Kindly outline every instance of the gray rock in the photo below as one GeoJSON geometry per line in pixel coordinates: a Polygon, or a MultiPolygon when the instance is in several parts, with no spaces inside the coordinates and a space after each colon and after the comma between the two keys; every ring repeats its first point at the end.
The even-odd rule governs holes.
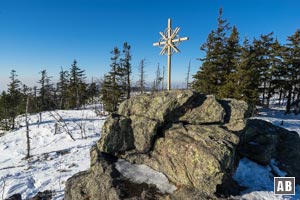
{"type": "Polygon", "coordinates": [[[299,181],[300,177],[300,139],[299,135],[295,132],[286,130],[286,129],[276,126],[268,122],[261,120],[255,119],[251,119],[247,121],[247,125],[241,136],[241,143],[239,149],[239,154],[257,162],[263,165],[268,165],[273,157],[275,159],[280,162],[279,168],[287,172],[289,176],[296,177],[296,181],[300,182],[299,181]]]}
{"type": "Polygon", "coordinates": [[[22,200],[21,194],[17,193],[19,194],[15,194],[4,200],[22,200]]]}
{"type": "Polygon", "coordinates": [[[222,99],[224,100],[220,100],[220,102],[224,108],[226,113],[225,118],[225,125],[229,130],[234,131],[242,131],[245,127],[246,123],[246,119],[250,117],[251,113],[251,111],[246,102],[240,100],[232,99],[222,99]]]}
{"type": "Polygon", "coordinates": [[[66,190],[66,199],[82,199],[86,198],[95,199],[195,199],[214,199],[218,190],[232,181],[231,176],[237,164],[236,148],[240,138],[229,130],[239,130],[244,127],[244,119],[247,108],[244,102],[232,100],[217,101],[214,96],[207,96],[189,91],[172,90],[137,96],[123,102],[119,107],[117,113],[110,116],[104,124],[100,141],[91,149],[91,168],[87,171],[78,174],[68,180],[66,190]],[[130,182],[116,172],[113,162],[108,162],[103,155],[114,156],[125,159],[133,164],[144,164],[165,175],[171,183],[179,189],[170,194],[161,194],[154,185],[146,184],[138,184],[130,182]],[[226,123],[227,129],[222,126],[226,123]]]}
{"type": "Polygon", "coordinates": [[[108,118],[103,126],[102,131],[101,139],[98,143],[97,145],[100,151],[113,154],[126,151],[135,148],[134,145],[134,139],[133,132],[131,126],[131,122],[130,118],[125,117],[117,115],[113,116],[108,117],[108,118]]]}
{"type": "Polygon", "coordinates": [[[214,96],[209,96],[205,97],[199,96],[199,100],[204,102],[200,104],[202,105],[196,107],[189,110],[181,117],[180,116],[180,121],[184,121],[189,123],[191,124],[195,124],[216,123],[222,123],[224,122],[225,110],[215,98],[214,96]]]}
{"type": "Polygon", "coordinates": [[[222,184],[222,181],[228,178],[227,176],[232,173],[235,168],[235,164],[234,160],[235,156],[235,149],[239,140],[237,136],[215,125],[205,126],[173,124],[171,128],[165,131],[165,136],[157,140],[153,151],[150,156],[141,155],[141,156],[133,158],[128,157],[127,159],[137,163],[142,163],[147,165],[158,171],[163,173],[176,185],[182,185],[198,189],[204,193],[210,195],[216,193],[216,185],[222,184]]]}

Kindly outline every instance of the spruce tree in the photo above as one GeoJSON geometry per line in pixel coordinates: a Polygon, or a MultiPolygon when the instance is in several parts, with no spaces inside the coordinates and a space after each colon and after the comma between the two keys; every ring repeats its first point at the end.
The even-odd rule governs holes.
{"type": "Polygon", "coordinates": [[[122,100],[124,100],[126,92],[124,89],[125,82],[124,75],[124,71],[122,67],[121,68],[120,56],[120,52],[119,50],[116,46],[112,52],[111,51],[112,56],[111,59],[112,63],[110,65],[111,69],[109,73],[104,76],[104,79],[100,93],[101,93],[101,98],[104,105],[105,110],[111,112],[112,112],[116,111],[119,104],[122,100]]]}
{"type": "Polygon", "coordinates": [[[259,78],[260,76],[259,82],[260,84],[259,91],[262,97],[262,104],[267,106],[269,97],[272,93],[272,75],[271,56],[272,48],[274,40],[272,31],[271,33],[265,35],[261,35],[259,40],[255,39],[253,43],[254,45],[256,55],[256,65],[254,66],[259,73],[259,78]]]}
{"type": "Polygon", "coordinates": [[[208,36],[206,43],[201,46],[200,50],[205,51],[206,56],[202,59],[199,59],[202,61],[202,65],[197,73],[193,76],[194,80],[192,84],[192,88],[196,90],[205,94],[214,94],[218,96],[220,91],[221,86],[225,84],[226,78],[226,73],[227,75],[229,70],[226,64],[226,48],[227,38],[226,34],[230,29],[229,24],[226,20],[222,19],[222,9],[220,9],[218,19],[218,26],[216,30],[211,32],[208,36]]]}
{"type": "Polygon", "coordinates": [[[131,58],[132,60],[131,51],[131,47],[126,41],[123,45],[123,49],[122,51],[124,55],[124,58],[121,59],[122,72],[121,75],[122,76],[124,81],[123,82],[123,87],[125,91],[126,100],[130,98],[131,88],[131,82],[130,77],[132,72],[131,67],[131,58]]]}
{"type": "Polygon", "coordinates": [[[40,84],[38,101],[39,103],[39,110],[42,111],[52,110],[55,109],[55,105],[53,96],[54,90],[53,85],[51,82],[51,78],[53,77],[49,77],[46,70],[42,70],[40,73],[41,75],[41,79],[37,82],[40,84]]]}
{"type": "Polygon", "coordinates": [[[74,108],[79,109],[80,106],[84,104],[87,98],[86,93],[86,88],[87,86],[85,82],[86,77],[85,75],[85,71],[80,69],[77,65],[77,61],[75,60],[74,60],[72,66],[71,64],[70,72],[68,90],[68,99],[67,104],[68,104],[67,108],[71,108],[72,109],[74,108]]]}
{"type": "Polygon", "coordinates": [[[295,33],[287,38],[288,43],[287,43],[285,52],[284,53],[284,63],[286,67],[286,71],[287,75],[285,81],[285,85],[287,92],[287,98],[286,113],[290,113],[291,105],[292,101],[293,93],[297,94],[297,96],[298,100],[300,96],[299,92],[300,78],[300,67],[299,69],[300,63],[300,30],[298,29],[295,33]]]}
{"type": "Polygon", "coordinates": [[[10,105],[11,107],[9,100],[10,102],[8,94],[4,91],[1,93],[0,100],[0,128],[3,130],[8,131],[10,128],[9,117],[10,105]]]}
{"type": "Polygon", "coordinates": [[[65,109],[66,107],[66,103],[68,95],[68,91],[69,81],[69,74],[67,70],[63,70],[62,66],[59,75],[59,80],[57,84],[57,89],[58,101],[59,109],[65,109]]]}
{"type": "Polygon", "coordinates": [[[252,46],[249,43],[249,41],[246,37],[243,42],[243,46],[241,48],[241,53],[239,61],[237,65],[236,74],[235,85],[236,89],[239,93],[238,99],[244,100],[245,101],[249,103],[250,105],[255,106],[257,102],[258,98],[258,97],[259,75],[253,66],[255,65],[255,53],[252,46]]]}
{"type": "Polygon", "coordinates": [[[10,128],[13,129],[15,128],[15,119],[22,111],[20,108],[22,101],[21,89],[20,86],[21,82],[17,77],[16,71],[14,70],[11,71],[10,79],[11,81],[8,86],[7,101],[8,102],[9,102],[8,112],[8,116],[10,120],[10,128]]]}
{"type": "Polygon", "coordinates": [[[104,110],[105,110],[111,113],[112,112],[116,111],[117,105],[117,103],[114,96],[113,89],[113,83],[112,78],[109,74],[105,74],[104,77],[102,85],[100,92],[102,103],[103,101],[104,110]]]}
{"type": "Polygon", "coordinates": [[[224,82],[220,87],[218,94],[219,98],[235,98],[240,99],[242,96],[241,91],[237,89],[236,85],[237,73],[237,66],[240,58],[240,54],[241,48],[239,44],[239,34],[237,28],[234,26],[225,46],[224,53],[225,56],[223,60],[224,60],[222,74],[223,72],[224,82]]]}
{"type": "Polygon", "coordinates": [[[274,95],[272,94],[278,93],[279,95],[279,103],[280,103],[284,95],[285,91],[285,81],[287,73],[286,68],[283,61],[283,53],[285,50],[284,46],[281,45],[277,39],[276,39],[272,46],[272,50],[270,55],[271,73],[272,77],[271,80],[271,84],[272,88],[271,88],[269,93],[267,102],[267,106],[269,106],[269,104],[270,98],[274,95]]]}

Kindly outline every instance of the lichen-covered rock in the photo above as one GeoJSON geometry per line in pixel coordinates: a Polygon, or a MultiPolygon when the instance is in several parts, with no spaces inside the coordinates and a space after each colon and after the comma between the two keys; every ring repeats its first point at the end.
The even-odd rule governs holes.
{"type": "Polygon", "coordinates": [[[135,116],[130,116],[132,123],[131,125],[132,127],[134,138],[134,145],[137,152],[141,153],[145,153],[149,151],[152,146],[154,141],[154,137],[157,135],[157,131],[160,125],[160,122],[148,118],[135,116]]]}
{"type": "Polygon", "coordinates": [[[209,126],[186,125],[180,124],[173,124],[171,128],[166,131],[164,137],[157,140],[153,151],[149,157],[143,155],[135,160],[135,162],[140,162],[149,166],[156,170],[165,174],[171,181],[177,185],[183,185],[197,189],[208,195],[214,194],[216,191],[216,185],[221,184],[224,179],[233,171],[234,167],[235,147],[239,140],[237,136],[215,125],[209,126]]]}
{"type": "Polygon", "coordinates": [[[243,101],[234,99],[222,99],[224,100],[220,100],[220,102],[224,108],[226,113],[225,118],[225,125],[229,130],[234,131],[240,131],[244,129],[246,125],[246,119],[250,117],[251,113],[249,107],[247,103],[243,101]]]}
{"type": "Polygon", "coordinates": [[[224,109],[216,99],[215,96],[210,95],[212,96],[203,97],[205,96],[199,96],[199,101],[202,101],[203,103],[196,107],[187,111],[181,118],[180,116],[180,121],[184,121],[189,123],[191,124],[195,124],[216,123],[223,123],[224,121],[225,111],[224,109]]]}
{"type": "Polygon", "coordinates": [[[164,194],[159,191],[154,185],[149,184],[132,182],[131,180],[127,179],[120,174],[115,165],[117,158],[107,154],[103,154],[94,146],[91,151],[91,155],[92,161],[90,169],[86,171],[77,173],[73,176],[67,180],[64,199],[67,200],[114,200],[127,199],[134,200],[147,199],[168,200],[168,194],[164,194]]]}
{"type": "Polygon", "coordinates": [[[67,199],[82,199],[86,198],[95,199],[171,199],[175,200],[184,199],[215,199],[215,195],[220,189],[227,190],[224,186],[231,182],[231,176],[237,164],[236,149],[239,138],[231,130],[241,130],[244,126],[247,107],[245,103],[241,101],[232,100],[217,101],[214,96],[207,96],[187,90],[172,90],[132,97],[120,104],[118,112],[109,116],[102,129],[101,138],[91,152],[91,168],[87,172],[81,173],[68,180],[66,189],[67,199]],[[103,159],[103,155],[113,156],[124,159],[133,164],[143,164],[165,175],[170,182],[179,189],[169,194],[161,194],[152,184],[135,184],[127,180],[116,172],[114,164],[103,159]]]}
{"type": "Polygon", "coordinates": [[[113,154],[126,151],[132,149],[134,149],[134,139],[133,132],[131,126],[131,122],[130,118],[125,117],[117,115],[115,115],[108,117],[108,118],[103,126],[101,139],[98,143],[97,145],[100,151],[113,154]]]}
{"type": "Polygon", "coordinates": [[[195,98],[197,98],[193,92],[189,90],[182,91],[180,90],[174,90],[170,92],[166,91],[152,94],[147,94],[134,97],[121,103],[117,113],[123,116],[141,116],[162,122],[165,121],[176,121],[178,117],[185,113],[185,106],[190,105],[190,102],[195,98]]]}

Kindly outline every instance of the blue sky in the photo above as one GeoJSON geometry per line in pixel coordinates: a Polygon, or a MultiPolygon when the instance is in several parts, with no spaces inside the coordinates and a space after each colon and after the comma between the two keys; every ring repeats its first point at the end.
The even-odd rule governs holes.
{"type": "Polygon", "coordinates": [[[55,80],[61,67],[68,69],[74,59],[77,59],[79,67],[86,70],[89,81],[92,77],[100,78],[109,71],[111,52],[115,46],[122,47],[123,42],[127,41],[132,47],[132,53],[133,79],[137,80],[137,68],[140,60],[146,58],[146,66],[147,80],[152,82],[158,61],[161,65],[166,65],[167,57],[159,55],[160,49],[151,45],[161,37],[158,33],[166,28],[168,17],[173,19],[173,29],[177,26],[181,27],[179,36],[188,36],[191,40],[183,42],[179,47],[182,53],[176,54],[172,57],[172,77],[175,83],[184,82],[190,58],[192,75],[198,70],[200,63],[197,59],[205,55],[198,49],[205,41],[209,32],[217,27],[218,8],[223,7],[223,18],[227,19],[231,25],[236,25],[240,33],[241,38],[247,37],[251,39],[273,31],[275,36],[284,44],[287,36],[292,35],[300,26],[300,1],[294,0],[260,0],[208,0],[204,1],[198,0],[191,1],[143,0],[56,0],[0,0],[0,90],[5,89],[8,82],[8,77],[12,68],[16,70],[20,80],[31,86],[40,78],[39,71],[46,69],[49,75],[55,80]]]}

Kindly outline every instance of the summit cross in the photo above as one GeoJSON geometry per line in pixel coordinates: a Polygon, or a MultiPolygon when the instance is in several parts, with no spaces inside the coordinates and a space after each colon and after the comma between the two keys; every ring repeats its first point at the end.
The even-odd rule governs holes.
{"type": "Polygon", "coordinates": [[[168,90],[171,90],[171,55],[175,52],[177,53],[181,51],[177,48],[177,47],[181,41],[185,41],[189,39],[188,37],[184,37],[180,38],[178,34],[178,33],[180,29],[179,27],[176,27],[173,31],[172,26],[172,22],[170,18],[168,20],[168,26],[165,30],[164,32],[159,32],[162,38],[158,41],[160,42],[153,43],[153,46],[158,46],[162,48],[160,54],[163,55],[167,54],[168,56],[168,84],[167,86],[168,90]]]}

